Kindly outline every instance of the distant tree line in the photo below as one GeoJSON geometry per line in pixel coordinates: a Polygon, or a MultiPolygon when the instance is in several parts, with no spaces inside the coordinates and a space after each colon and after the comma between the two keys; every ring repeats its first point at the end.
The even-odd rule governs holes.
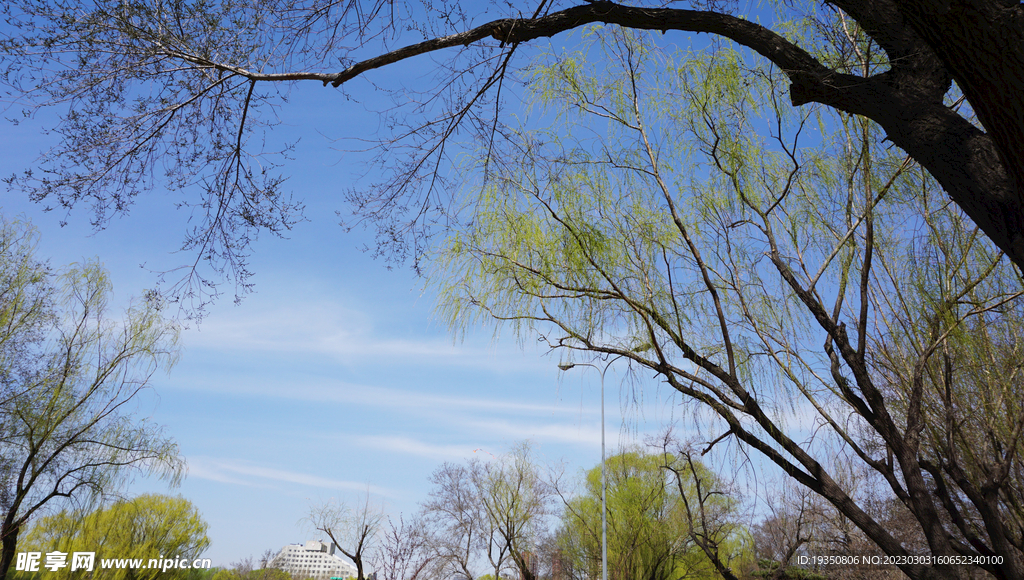
{"type": "MultiPolygon", "coordinates": [[[[648,580],[723,579],[881,580],[905,578],[897,566],[885,563],[884,553],[842,513],[813,494],[795,485],[768,483],[753,501],[739,491],[751,487],[718,475],[700,460],[700,452],[666,434],[663,440],[620,451],[607,459],[607,555],[609,580],[648,580]],[[858,564],[839,564],[856,557],[858,564]]],[[[442,464],[431,476],[432,489],[416,515],[394,519],[367,499],[350,508],[343,503],[314,509],[319,530],[327,532],[349,552],[358,544],[366,575],[371,569],[379,580],[595,580],[601,578],[601,466],[596,466],[574,479],[557,466],[537,464],[529,445],[524,443],[499,458],[442,464]]],[[[872,515],[902,531],[900,540],[917,553],[927,554],[927,544],[903,505],[879,494],[868,473],[848,473],[849,493],[870,502],[872,515]]]]}

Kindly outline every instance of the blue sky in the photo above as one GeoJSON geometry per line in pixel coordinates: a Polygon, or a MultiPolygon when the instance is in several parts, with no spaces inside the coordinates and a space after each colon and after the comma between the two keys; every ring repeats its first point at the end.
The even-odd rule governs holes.
{"type": "MultiPolygon", "coordinates": [[[[333,210],[344,209],[339,195],[361,169],[322,130],[323,118],[350,129],[371,131],[377,119],[331,90],[312,83],[295,89],[291,103],[282,107],[275,139],[303,139],[285,168],[291,190],[307,203],[306,218],[285,240],[266,237],[257,242],[251,264],[257,289],[238,306],[226,295],[210,311],[204,322],[183,332],[183,356],[171,373],[153,376],[154,393],[140,408],[178,441],[189,464],[189,476],[177,491],[197,505],[208,523],[212,545],[207,554],[218,566],[316,536],[300,521],[313,503],[333,498],[353,502],[368,490],[393,515],[414,513],[429,491],[428,475],[444,462],[506,452],[518,441],[531,440],[542,463],[566,462],[570,472],[594,466],[600,459],[599,376],[594,369],[578,368],[561,377],[557,357],[507,335],[495,338],[490,327],[472,331],[458,344],[433,315],[434,295],[409,269],[389,270],[357,248],[373,242],[365,231],[342,232],[333,210]]],[[[172,253],[180,244],[188,216],[172,207],[178,197],[158,190],[143,196],[127,217],[114,219],[104,232],[92,232],[86,207],[71,214],[67,227],[59,227],[63,212],[44,213],[17,193],[3,191],[0,205],[5,216],[29,218],[42,234],[38,253],[57,267],[97,256],[111,272],[118,304],[156,283],[156,272],[188,262],[191,256],[172,253]]],[[[620,391],[614,368],[607,376],[608,448],[659,433],[673,420],[675,397],[652,381],[637,405],[630,390],[620,391]]],[[[16,126],[0,124],[0,174],[7,175],[30,167],[37,153],[52,144],[40,131],[45,117],[16,126]]],[[[161,482],[136,481],[130,492],[168,491],[161,482]]]]}

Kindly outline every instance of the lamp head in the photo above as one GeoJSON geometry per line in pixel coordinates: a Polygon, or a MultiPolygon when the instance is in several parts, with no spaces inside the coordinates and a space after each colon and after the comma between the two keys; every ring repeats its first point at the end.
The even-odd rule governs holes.
{"type": "Polygon", "coordinates": [[[576,365],[573,363],[564,363],[558,365],[558,368],[563,371],[566,371],[575,367],[576,365]]]}

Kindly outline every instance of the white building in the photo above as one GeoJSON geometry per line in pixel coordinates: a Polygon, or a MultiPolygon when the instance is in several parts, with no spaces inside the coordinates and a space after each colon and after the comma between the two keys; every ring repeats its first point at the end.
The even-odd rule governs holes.
{"type": "Polygon", "coordinates": [[[354,578],[357,574],[357,567],[335,554],[336,550],[335,543],[327,544],[320,540],[312,540],[303,544],[290,544],[284,547],[271,562],[270,566],[281,569],[297,578],[313,578],[319,580],[326,580],[330,578],[354,578]]]}

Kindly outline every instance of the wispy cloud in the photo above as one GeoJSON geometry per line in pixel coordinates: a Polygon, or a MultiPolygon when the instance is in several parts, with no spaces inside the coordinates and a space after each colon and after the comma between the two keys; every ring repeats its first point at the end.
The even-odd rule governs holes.
{"type": "Polygon", "coordinates": [[[416,409],[419,413],[429,409],[475,413],[499,412],[504,415],[512,414],[531,415],[565,415],[572,414],[592,417],[595,409],[552,404],[526,403],[497,398],[456,396],[413,390],[354,383],[314,376],[291,377],[288,383],[282,384],[281,379],[274,377],[254,380],[248,377],[243,381],[220,380],[216,377],[203,377],[196,380],[180,380],[173,383],[175,387],[209,392],[316,402],[376,407],[390,410],[401,409],[416,409]]]}
{"type": "Polygon", "coordinates": [[[354,439],[356,444],[391,453],[411,455],[424,458],[451,461],[460,461],[472,455],[474,450],[471,444],[452,444],[444,445],[432,444],[422,439],[400,436],[358,436],[354,439]]]}
{"type": "MultiPolygon", "coordinates": [[[[234,485],[240,485],[253,487],[257,486],[255,482],[233,476],[221,470],[218,466],[203,458],[190,458],[188,464],[188,477],[202,479],[234,485]]],[[[258,487],[269,487],[266,485],[262,485],[258,487]]]]}
{"type": "Polygon", "coordinates": [[[574,444],[582,444],[588,446],[599,444],[601,435],[600,426],[591,424],[585,425],[574,423],[547,423],[512,421],[505,419],[489,418],[485,420],[475,420],[466,425],[472,429],[487,433],[492,436],[496,435],[514,441],[531,439],[574,444]]]}
{"type": "Polygon", "coordinates": [[[389,489],[360,482],[333,479],[307,473],[268,467],[249,462],[235,460],[200,456],[189,458],[190,469],[189,476],[224,483],[254,487],[266,487],[276,483],[294,484],[327,490],[350,491],[368,491],[373,494],[384,497],[395,497],[399,495],[389,489]]]}
{"type": "Polygon", "coordinates": [[[254,311],[224,313],[206,322],[199,328],[188,331],[185,342],[189,347],[236,353],[247,351],[258,353],[322,355],[349,362],[370,360],[403,361],[415,360],[423,363],[478,367],[506,370],[522,368],[525,362],[540,367],[554,364],[548,360],[524,359],[521,349],[506,346],[500,354],[492,344],[455,345],[443,332],[416,338],[383,338],[369,315],[330,301],[307,301],[299,304],[289,303],[254,311]]]}

